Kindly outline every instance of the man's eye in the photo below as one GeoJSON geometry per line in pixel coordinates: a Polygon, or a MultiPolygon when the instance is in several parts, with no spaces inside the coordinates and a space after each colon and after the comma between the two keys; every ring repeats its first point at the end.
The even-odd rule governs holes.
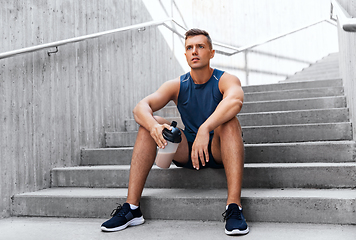
{"type": "Polygon", "coordinates": [[[204,48],[204,46],[199,46],[199,48],[204,48]]]}

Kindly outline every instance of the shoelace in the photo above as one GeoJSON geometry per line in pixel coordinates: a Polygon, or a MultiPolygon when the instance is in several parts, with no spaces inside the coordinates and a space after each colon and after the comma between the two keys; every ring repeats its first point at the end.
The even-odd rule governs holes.
{"type": "Polygon", "coordinates": [[[124,207],[120,204],[119,204],[116,209],[114,209],[110,215],[112,216],[112,217],[117,215],[122,216],[124,216],[126,213],[125,209],[122,208],[124,207]]]}
{"type": "Polygon", "coordinates": [[[232,218],[230,217],[234,218],[241,220],[242,219],[241,214],[242,211],[241,211],[237,209],[233,209],[231,210],[227,210],[221,215],[224,217],[224,221],[225,221],[230,218],[232,218]]]}

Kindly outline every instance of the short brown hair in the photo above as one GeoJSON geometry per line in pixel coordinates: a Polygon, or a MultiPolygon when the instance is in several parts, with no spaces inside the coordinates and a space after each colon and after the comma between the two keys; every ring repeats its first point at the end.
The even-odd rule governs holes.
{"type": "Polygon", "coordinates": [[[203,35],[207,37],[208,43],[211,50],[212,48],[212,41],[210,37],[208,32],[207,31],[195,28],[196,29],[191,29],[186,32],[185,35],[185,39],[186,41],[188,37],[196,36],[199,35],[203,35]]]}

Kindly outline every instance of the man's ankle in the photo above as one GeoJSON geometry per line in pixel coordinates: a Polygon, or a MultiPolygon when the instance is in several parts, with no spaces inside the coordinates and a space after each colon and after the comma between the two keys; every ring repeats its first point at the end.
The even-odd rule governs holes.
{"type": "Polygon", "coordinates": [[[130,204],[129,203],[130,207],[131,210],[136,210],[139,206],[138,205],[130,204]]]}

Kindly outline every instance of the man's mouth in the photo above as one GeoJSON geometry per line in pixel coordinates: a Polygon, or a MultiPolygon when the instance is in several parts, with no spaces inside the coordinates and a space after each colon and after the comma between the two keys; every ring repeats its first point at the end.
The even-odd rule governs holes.
{"type": "Polygon", "coordinates": [[[200,59],[198,58],[192,58],[192,61],[198,61],[200,59]]]}

